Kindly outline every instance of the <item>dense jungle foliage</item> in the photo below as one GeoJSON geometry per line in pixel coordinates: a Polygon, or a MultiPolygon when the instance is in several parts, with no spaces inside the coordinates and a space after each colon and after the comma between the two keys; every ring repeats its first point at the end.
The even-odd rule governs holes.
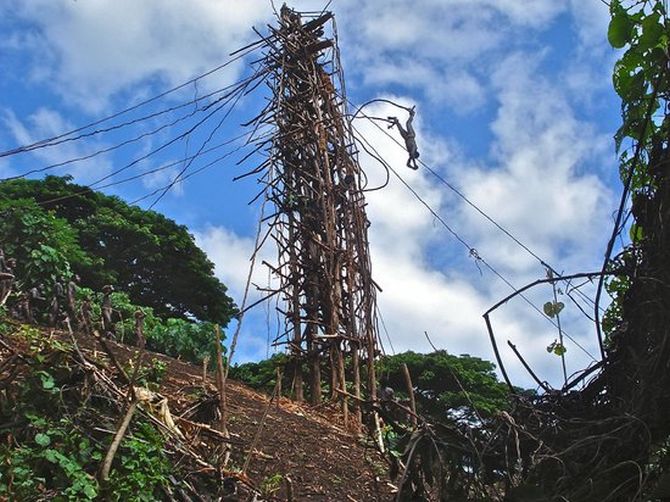
{"type": "Polygon", "coordinates": [[[186,228],[158,213],[127,204],[117,197],[106,195],[72,183],[68,177],[48,176],[42,180],[16,179],[0,183],[0,246],[6,254],[17,259],[19,274],[29,287],[40,284],[49,289],[56,278],[73,273],[80,275],[83,285],[97,291],[107,284],[127,293],[132,302],[151,307],[158,317],[191,318],[226,325],[235,311],[234,303],[226,293],[226,288],[214,275],[214,265],[196,244],[186,228]],[[56,265],[63,259],[69,263],[68,269],[56,265]]]}
{"type": "Polygon", "coordinates": [[[226,325],[235,311],[234,303],[226,294],[226,288],[213,274],[213,265],[185,228],[157,213],[129,206],[119,199],[72,184],[66,178],[48,177],[43,180],[14,180],[0,183],[0,247],[7,257],[16,259],[15,273],[17,280],[14,292],[8,301],[8,307],[14,308],[20,300],[21,292],[37,291],[31,303],[38,323],[48,323],[49,307],[58,284],[62,287],[77,274],[82,278],[77,287],[77,310],[85,299],[91,300],[93,324],[97,326],[101,319],[102,285],[112,284],[117,291],[111,294],[113,309],[112,317],[119,342],[134,343],[134,313],[140,308],[144,314],[144,331],[148,349],[199,364],[207,355],[213,362],[215,349],[212,341],[215,323],[226,325]],[[60,197],[67,197],[54,203],[43,202],[60,197]]]}

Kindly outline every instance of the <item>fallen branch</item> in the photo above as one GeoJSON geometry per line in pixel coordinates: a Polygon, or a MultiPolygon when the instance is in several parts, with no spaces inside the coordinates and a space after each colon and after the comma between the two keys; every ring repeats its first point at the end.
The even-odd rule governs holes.
{"type": "Polygon", "coordinates": [[[406,389],[409,396],[410,402],[410,407],[413,415],[411,419],[413,427],[416,427],[417,423],[416,414],[416,404],[415,399],[414,390],[409,369],[406,363],[403,363],[402,366],[403,373],[406,385],[406,389]]]}
{"type": "Polygon", "coordinates": [[[95,338],[99,342],[103,349],[106,354],[112,362],[115,367],[119,372],[121,376],[126,382],[126,383],[130,383],[130,379],[123,368],[118,361],[113,352],[111,348],[105,339],[101,336],[97,330],[94,330],[93,333],[95,338]]]}
{"type": "Polygon", "coordinates": [[[113,460],[135,412],[137,407],[137,402],[134,398],[128,408],[123,418],[111,443],[101,467],[99,476],[101,482],[107,482],[109,479],[109,474],[113,460]]]}

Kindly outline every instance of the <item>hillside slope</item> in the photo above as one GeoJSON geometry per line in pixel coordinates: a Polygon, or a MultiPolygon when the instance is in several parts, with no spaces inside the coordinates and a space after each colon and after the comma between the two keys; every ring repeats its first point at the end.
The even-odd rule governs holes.
{"type": "MultiPolygon", "coordinates": [[[[292,500],[389,500],[392,493],[383,459],[361,439],[340,428],[341,419],[335,411],[327,408],[314,411],[283,398],[271,403],[268,398],[236,382],[229,382],[228,401],[230,444],[230,460],[224,473],[217,472],[215,458],[224,440],[218,431],[213,430],[217,420],[218,399],[211,373],[205,382],[202,378],[202,369],[160,354],[146,353],[145,366],[165,371],[155,392],[166,398],[169,410],[179,432],[170,431],[157,420],[160,406],[145,406],[132,420],[149,417],[165,437],[165,452],[171,463],[171,485],[164,488],[164,500],[216,500],[223,494],[221,476],[237,480],[238,494],[224,500],[261,500],[287,500],[287,489],[292,491],[292,500]],[[246,475],[240,473],[252,444],[256,445],[249,459],[246,475]],[[264,426],[259,427],[267,411],[264,426]]],[[[76,425],[106,450],[125,408],[123,404],[127,386],[99,343],[93,337],[77,334],[75,344],[67,333],[43,329],[27,329],[18,325],[13,333],[0,336],[0,385],[5,391],[0,399],[5,420],[15,406],[16,424],[12,429],[0,428],[3,442],[17,449],[37,436],[29,424],[23,423],[18,408],[26,385],[36,373],[54,375],[56,389],[60,389],[60,401],[69,412],[58,411],[79,420],[76,425]],[[81,418],[92,412],[105,418],[93,420],[81,418]]],[[[130,369],[137,350],[109,340],[107,345],[122,368],[130,369]]],[[[43,499],[56,495],[37,485],[34,499],[43,499]]],[[[119,460],[115,458],[112,473],[119,460]]]]}

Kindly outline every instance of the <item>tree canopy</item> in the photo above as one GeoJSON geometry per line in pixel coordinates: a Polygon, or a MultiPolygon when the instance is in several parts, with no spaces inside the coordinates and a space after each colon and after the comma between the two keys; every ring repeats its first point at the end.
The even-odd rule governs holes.
{"type": "Polygon", "coordinates": [[[452,355],[442,350],[426,354],[409,351],[399,354],[382,358],[378,364],[378,372],[382,385],[392,387],[397,394],[406,394],[402,365],[406,363],[411,376],[419,413],[432,420],[439,421],[447,417],[464,418],[474,418],[479,414],[483,419],[508,406],[509,401],[507,387],[498,381],[494,371],[495,365],[488,361],[468,355],[452,355]]]}
{"type": "MultiPolygon", "coordinates": [[[[398,398],[407,397],[402,365],[407,364],[412,380],[419,413],[432,421],[438,422],[448,417],[460,419],[472,420],[479,417],[486,418],[509,406],[509,395],[507,387],[498,380],[494,371],[495,365],[488,361],[468,355],[454,356],[442,350],[427,354],[422,354],[409,351],[396,355],[383,357],[377,364],[377,373],[381,381],[381,385],[391,387],[398,398]]],[[[271,393],[276,383],[276,370],[287,363],[286,354],[275,354],[270,358],[262,361],[245,363],[231,367],[231,377],[242,381],[253,388],[271,393]]],[[[290,388],[290,375],[284,374],[282,388],[290,388]]]]}
{"type": "Polygon", "coordinates": [[[21,199],[12,201],[0,200],[0,246],[8,256],[16,259],[15,275],[20,278],[24,290],[42,283],[47,293],[58,279],[71,274],[71,265],[81,269],[92,266],[94,261],[79,246],[77,233],[66,220],[57,217],[51,212],[44,211],[32,200],[21,199]]]}
{"type": "Polygon", "coordinates": [[[61,253],[70,264],[73,272],[80,275],[83,285],[99,291],[105,283],[127,292],[134,303],[152,307],[156,315],[163,317],[194,318],[226,325],[235,311],[234,303],[226,293],[227,289],[214,275],[214,265],[197,245],[187,228],[158,213],[129,205],[117,197],[103,194],[73,183],[69,177],[48,176],[42,180],[17,179],[0,183],[0,209],[3,213],[0,246],[9,254],[16,255],[19,262],[28,263],[25,254],[41,248],[43,253],[61,253]],[[40,232],[46,232],[48,238],[36,247],[40,232]],[[47,231],[45,225],[54,227],[47,231]],[[5,221],[9,215],[12,222],[5,221]]]}

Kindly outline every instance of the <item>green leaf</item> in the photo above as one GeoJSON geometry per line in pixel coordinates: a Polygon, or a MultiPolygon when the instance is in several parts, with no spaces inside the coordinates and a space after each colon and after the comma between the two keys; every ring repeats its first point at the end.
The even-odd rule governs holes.
{"type": "Polygon", "coordinates": [[[646,17],[642,22],[642,34],[640,37],[638,44],[638,48],[643,51],[647,50],[662,43],[661,38],[664,32],[664,28],[660,23],[660,13],[655,13],[646,17]]]}
{"type": "Polygon", "coordinates": [[[631,226],[629,233],[630,238],[632,242],[638,243],[643,240],[644,236],[644,231],[642,226],[635,224],[631,226]]]}
{"type": "Polygon", "coordinates": [[[639,67],[640,60],[629,52],[621,60],[616,63],[613,73],[613,85],[618,95],[625,100],[634,100],[639,99],[644,95],[645,89],[645,79],[644,72],[639,67]]]}
{"type": "Polygon", "coordinates": [[[94,499],[97,495],[97,491],[94,485],[90,484],[86,484],[83,490],[83,491],[86,496],[91,499],[94,499]]]}
{"type": "Polygon", "coordinates": [[[52,376],[48,373],[44,372],[40,372],[40,376],[42,384],[42,386],[45,390],[49,390],[54,388],[55,386],[55,382],[52,376]]]}
{"type": "Polygon", "coordinates": [[[546,349],[548,353],[553,353],[558,356],[563,356],[567,351],[567,350],[563,344],[556,340],[554,340],[546,349]]]}
{"type": "Polygon", "coordinates": [[[50,445],[51,441],[50,437],[46,434],[42,433],[39,433],[35,435],[35,442],[39,445],[43,447],[50,445]]]}
{"type": "Polygon", "coordinates": [[[563,302],[558,302],[554,303],[554,311],[555,315],[557,315],[563,310],[565,306],[563,302]]]}
{"type": "Polygon", "coordinates": [[[553,302],[546,302],[543,307],[543,310],[546,315],[550,317],[554,317],[555,313],[554,306],[553,302]]]}
{"type": "Polygon", "coordinates": [[[610,22],[608,30],[608,40],[613,48],[622,48],[630,41],[634,25],[625,11],[620,10],[615,13],[610,22]]]}
{"type": "Polygon", "coordinates": [[[57,463],[58,461],[58,456],[56,451],[52,449],[47,449],[44,454],[44,458],[48,461],[52,463],[57,463]]]}

